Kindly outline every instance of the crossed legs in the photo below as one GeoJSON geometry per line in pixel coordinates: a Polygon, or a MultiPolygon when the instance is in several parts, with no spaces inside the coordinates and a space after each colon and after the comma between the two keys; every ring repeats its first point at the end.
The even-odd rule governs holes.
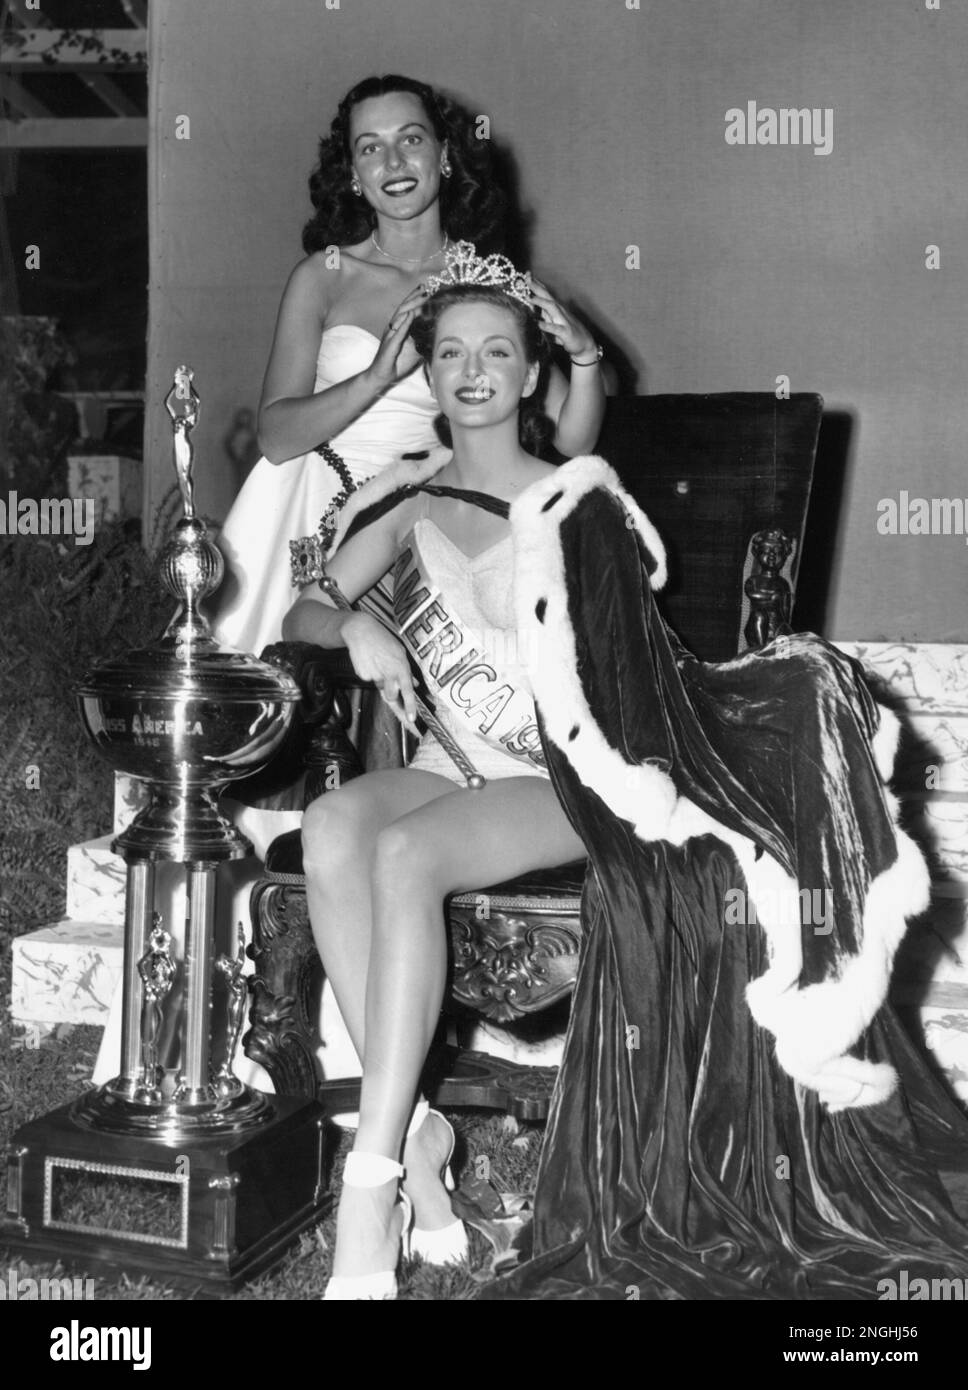
{"type": "MultiPolygon", "coordinates": [[[[585,852],[546,779],[515,777],[493,781],[480,791],[470,791],[434,774],[400,768],[368,774],[315,801],[305,813],[303,835],[309,911],[317,946],[363,1068],[357,1150],[399,1160],[424,1061],[439,1017],[445,983],[446,949],[442,903],[447,893],[578,858],[585,852]]],[[[380,1189],[345,1189],[340,1204],[334,1272],[349,1275],[393,1267],[397,1232],[391,1228],[395,1183],[380,1189]]],[[[420,1228],[434,1229],[453,1219],[440,1177],[440,1137],[425,1123],[406,1145],[407,1187],[420,1228]]]]}

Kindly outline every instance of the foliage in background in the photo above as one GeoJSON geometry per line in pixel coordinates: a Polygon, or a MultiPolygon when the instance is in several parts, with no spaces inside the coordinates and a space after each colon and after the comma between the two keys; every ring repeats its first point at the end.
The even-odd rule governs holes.
{"type": "Polygon", "coordinates": [[[70,402],[47,390],[47,383],[57,368],[74,361],[74,354],[62,336],[54,319],[41,316],[7,315],[0,318],[0,488],[15,489],[24,497],[41,498],[63,492],[65,455],[76,433],[76,413],[70,402]]]}
{"type": "MultiPolygon", "coordinates": [[[[41,61],[45,66],[55,67],[62,56],[69,57],[75,52],[93,56],[98,64],[120,64],[126,66],[143,66],[147,59],[147,52],[131,52],[107,44],[98,29],[61,28],[55,39],[41,54],[41,61]]],[[[29,40],[27,31],[11,23],[3,29],[3,42],[9,50],[22,50],[29,40]]]]}
{"type": "Polygon", "coordinates": [[[0,874],[0,955],[6,958],[10,938],[63,916],[67,846],[111,830],[114,773],[89,742],[81,727],[71,688],[99,658],[115,656],[157,638],[171,614],[172,601],[153,578],[151,560],[130,527],[120,523],[99,528],[89,546],[75,546],[70,537],[0,536],[0,610],[3,614],[4,660],[0,665],[0,874]]]}

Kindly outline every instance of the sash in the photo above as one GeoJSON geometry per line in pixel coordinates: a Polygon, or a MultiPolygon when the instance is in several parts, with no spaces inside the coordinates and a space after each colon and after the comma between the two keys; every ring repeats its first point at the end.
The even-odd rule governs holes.
{"type": "Polygon", "coordinates": [[[522,667],[515,659],[517,635],[513,629],[475,628],[462,619],[454,604],[431,579],[412,531],[394,565],[394,611],[400,639],[418,664],[439,716],[445,708],[452,723],[476,734],[513,757],[545,771],[546,763],[542,749],[533,698],[524,680],[522,667]]]}

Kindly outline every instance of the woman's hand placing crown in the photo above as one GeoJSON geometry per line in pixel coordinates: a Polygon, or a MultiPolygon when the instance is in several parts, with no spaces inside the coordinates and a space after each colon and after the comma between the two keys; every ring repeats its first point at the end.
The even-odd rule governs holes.
{"type": "Polygon", "coordinates": [[[597,351],[597,343],[586,327],[577,320],[556,300],[545,286],[532,278],[533,299],[540,312],[542,330],[560,345],[570,358],[593,359],[597,351]]]}
{"type": "Polygon", "coordinates": [[[419,363],[417,353],[403,353],[413,319],[427,297],[427,293],[421,285],[409,294],[397,307],[390,319],[368,373],[373,381],[383,390],[387,389],[397,381],[413,372],[419,363]]]}

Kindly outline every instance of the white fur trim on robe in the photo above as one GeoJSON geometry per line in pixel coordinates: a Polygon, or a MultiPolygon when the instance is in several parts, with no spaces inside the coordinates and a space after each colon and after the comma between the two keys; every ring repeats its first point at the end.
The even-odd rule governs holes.
{"type": "MultiPolygon", "coordinates": [[[[678,798],[670,775],[654,764],[630,765],[595,724],[578,675],[575,636],[570,620],[559,527],[587,493],[603,486],[618,496],[656,565],[651,588],[660,589],[667,578],[665,550],[653,525],[622,487],[613,469],[600,457],[575,458],[529,488],[512,504],[511,515],[515,562],[515,596],[519,637],[547,734],[568,759],[582,783],[596,794],[645,841],[666,839],[675,845],[700,834],[713,834],[732,849],[743,872],[751,898],[767,940],[769,964],[765,973],[747,986],[747,1001],[755,1021],[775,1037],[778,1064],[796,1081],[817,1092],[830,1110],[873,1105],[889,1097],[897,1082],[893,1068],[847,1055],[886,999],[893,957],[906,929],[906,918],[924,910],[929,900],[929,875],[921,852],[896,823],[896,801],[885,788],[885,799],[893,819],[898,854],[896,861],[869,884],[860,931],[859,951],[840,955],[832,979],[799,988],[802,961],[801,926],[771,912],[776,903],[799,901],[797,883],[769,853],[757,854],[753,840],[719,823],[687,798],[678,798]],[[544,599],[541,621],[534,609],[544,599]]],[[[890,779],[899,733],[898,719],[884,708],[872,750],[882,782],[890,779]]]]}
{"type": "Polygon", "coordinates": [[[573,459],[530,487],[512,504],[511,519],[514,552],[516,620],[522,651],[526,653],[530,679],[549,737],[564,751],[584,784],[594,791],[645,840],[662,838],[677,798],[674,785],[667,773],[653,764],[629,765],[619,751],[610,747],[591,715],[578,675],[575,639],[568,613],[563,560],[558,530],[562,521],[588,492],[603,486],[619,494],[656,564],[652,588],[661,588],[667,579],[665,550],[651,522],[621,489],[615,471],[602,459],[592,456],[573,459]],[[536,616],[535,605],[542,597],[546,602],[540,622],[536,616]],[[561,498],[547,511],[546,504],[558,493],[561,498]]]}

